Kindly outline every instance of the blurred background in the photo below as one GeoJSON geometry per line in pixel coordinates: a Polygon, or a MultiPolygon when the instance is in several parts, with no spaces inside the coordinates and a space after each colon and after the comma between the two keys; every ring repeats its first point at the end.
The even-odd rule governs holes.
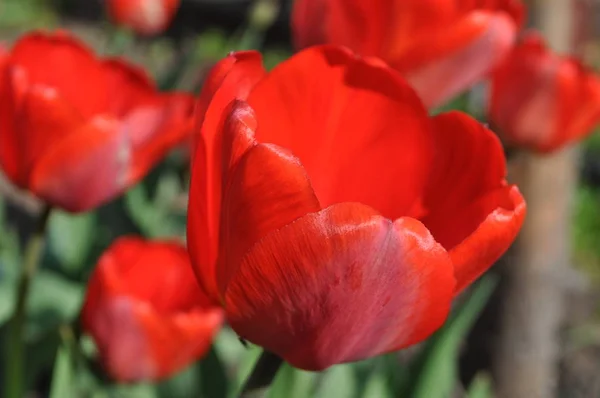
{"type": "MultiPolygon", "coordinates": [[[[504,353],[508,348],[556,365],[559,372],[545,376],[553,386],[556,397],[600,397],[600,196],[600,136],[592,135],[572,156],[539,166],[547,168],[543,201],[561,200],[561,192],[574,185],[573,211],[564,215],[568,218],[567,265],[548,274],[550,295],[561,294],[557,302],[533,296],[534,305],[509,322],[522,323],[540,313],[559,311],[560,322],[556,337],[549,340],[544,352],[528,352],[529,342],[505,337],[506,295],[514,294],[522,301],[521,290],[531,291],[539,287],[535,278],[512,286],[507,264],[522,254],[509,252],[493,271],[458,302],[450,322],[428,342],[412,349],[351,365],[339,365],[319,375],[283,367],[269,396],[274,397],[424,397],[490,397],[508,381],[502,377],[502,367],[511,367],[496,358],[500,346],[504,353]],[[565,167],[573,172],[562,181],[565,167]]],[[[185,236],[188,179],[187,156],[183,151],[176,151],[125,196],[89,214],[74,216],[56,211],[52,216],[43,266],[34,284],[26,333],[28,348],[28,397],[196,397],[217,398],[231,396],[249,371],[260,350],[242,345],[232,331],[224,328],[208,357],[170,380],[155,384],[115,385],[91,364],[83,369],[65,370],[63,349],[68,338],[63,327],[77,318],[87,279],[101,252],[117,237],[131,232],[150,237],[185,236]]],[[[148,38],[116,27],[108,20],[102,0],[0,0],[0,39],[7,46],[22,33],[34,29],[69,29],[101,53],[126,57],[150,70],[161,88],[197,91],[211,65],[232,50],[255,48],[262,50],[268,69],[292,54],[289,18],[293,0],[183,0],[173,22],[163,34],[148,38]]],[[[530,24],[569,38],[562,49],[578,55],[592,68],[600,67],[600,0],[543,1],[530,2],[530,24]],[[559,11],[566,4],[569,14],[559,11]]],[[[0,333],[5,333],[5,324],[11,314],[19,248],[30,232],[40,204],[12,188],[5,180],[0,179],[0,333]]],[[[481,114],[483,106],[471,92],[443,107],[481,114]]],[[[545,340],[534,320],[523,333],[530,340],[545,340]]],[[[517,180],[524,174],[517,156],[511,160],[511,171],[517,180]]],[[[536,252],[552,251],[543,242],[527,241],[536,252]]],[[[84,338],[83,349],[93,352],[93,342],[84,338]]]]}

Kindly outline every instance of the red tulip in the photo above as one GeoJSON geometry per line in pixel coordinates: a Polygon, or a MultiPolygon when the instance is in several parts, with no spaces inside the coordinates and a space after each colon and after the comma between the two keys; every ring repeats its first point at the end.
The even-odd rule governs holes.
{"type": "Polygon", "coordinates": [[[92,335],[97,345],[103,365],[111,376],[120,381],[156,380],[168,377],[203,356],[209,348],[213,337],[219,329],[223,318],[222,309],[213,306],[199,288],[193,274],[186,249],[178,243],[169,241],[151,242],[135,237],[126,237],[118,240],[103,254],[90,280],[82,314],[82,320],[85,330],[92,335]]]}
{"type": "Polygon", "coordinates": [[[525,147],[540,152],[549,152],[560,148],[568,143],[581,139],[592,131],[600,121],[600,78],[583,67],[577,60],[555,54],[545,46],[542,38],[537,33],[529,33],[493,74],[489,108],[489,119],[498,129],[509,145],[525,147]]]}
{"type": "Polygon", "coordinates": [[[10,52],[0,60],[0,165],[7,176],[19,187],[30,191],[50,204],[73,212],[86,211],[110,200],[141,179],[168,150],[185,139],[192,127],[193,98],[186,94],[160,94],[144,71],[117,59],[99,59],[82,43],[65,33],[48,34],[30,33],[18,40],[10,52]]]}
{"type": "Polygon", "coordinates": [[[264,347],[300,369],[318,370],[337,363],[357,360],[406,347],[426,338],[446,320],[452,298],[482,274],[508,247],[521,227],[526,207],[517,187],[507,185],[504,154],[498,139],[480,123],[457,111],[430,118],[412,88],[394,71],[378,60],[362,59],[342,48],[326,46],[304,50],[266,74],[257,52],[234,53],[214,67],[197,109],[206,112],[193,164],[188,221],[188,248],[200,283],[215,303],[223,303],[230,324],[241,337],[264,347]]]}
{"type": "Polygon", "coordinates": [[[293,15],[292,27],[297,47],[302,48],[315,44],[328,43],[347,46],[359,54],[379,57],[403,74],[416,90],[425,104],[430,107],[438,106],[468,88],[486,75],[508,52],[524,19],[524,7],[519,0],[488,0],[484,1],[460,0],[296,0],[293,15]]]}
{"type": "Polygon", "coordinates": [[[130,28],[137,33],[143,35],[155,35],[164,31],[172,21],[180,5],[180,0],[107,0],[107,7],[109,16],[114,23],[130,28]]]}

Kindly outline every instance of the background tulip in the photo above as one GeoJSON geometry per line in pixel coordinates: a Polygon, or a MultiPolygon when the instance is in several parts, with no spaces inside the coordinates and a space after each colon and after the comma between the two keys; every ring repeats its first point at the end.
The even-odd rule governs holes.
{"type": "Polygon", "coordinates": [[[10,52],[4,55],[0,64],[0,165],[10,180],[22,189],[26,189],[50,204],[72,212],[86,211],[110,200],[141,179],[167,151],[186,138],[190,130],[193,101],[191,96],[177,93],[165,94],[159,93],[144,71],[118,59],[98,59],[85,45],[66,33],[30,33],[18,40],[10,52]]]}
{"type": "Polygon", "coordinates": [[[324,46],[305,50],[265,74],[258,53],[234,53],[214,67],[197,111],[206,111],[194,160],[188,217],[189,250],[199,281],[214,301],[222,303],[232,327],[242,337],[284,358],[296,367],[313,370],[397,350],[425,339],[445,321],[452,298],[481,274],[507,249],[521,227],[526,206],[516,187],[507,185],[504,154],[497,138],[477,121],[456,112],[429,118],[419,98],[398,73],[376,60],[364,60],[340,47],[324,46]]]}
{"type": "Polygon", "coordinates": [[[82,315],[84,329],[92,335],[97,345],[103,364],[112,377],[121,381],[133,381],[145,379],[162,379],[180,370],[205,354],[222,321],[222,310],[208,304],[208,300],[198,287],[191,268],[185,247],[176,242],[162,241],[153,242],[134,237],[126,237],[118,240],[102,255],[90,280],[82,315]]]}
{"type": "Polygon", "coordinates": [[[296,0],[294,8],[292,26],[297,48],[302,48],[319,43],[329,43],[347,46],[361,55],[380,57],[403,74],[416,90],[427,107],[439,106],[483,78],[508,52],[524,19],[524,7],[519,0],[496,0],[481,2],[465,0],[296,0]]]}
{"type": "Polygon", "coordinates": [[[580,139],[591,132],[600,121],[600,79],[593,71],[586,69],[577,59],[559,56],[547,48],[542,38],[536,33],[528,33],[493,74],[488,115],[490,120],[497,128],[509,145],[523,147],[541,152],[553,151],[567,144],[580,139]]]}
{"type": "Polygon", "coordinates": [[[137,33],[143,35],[153,35],[158,34],[165,30],[171,22],[175,15],[180,5],[180,0],[106,0],[107,8],[110,17],[115,23],[132,29],[137,33]]]}

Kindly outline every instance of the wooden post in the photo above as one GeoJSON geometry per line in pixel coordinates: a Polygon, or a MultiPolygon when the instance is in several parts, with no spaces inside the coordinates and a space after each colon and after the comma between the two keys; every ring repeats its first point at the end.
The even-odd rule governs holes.
{"type": "MultiPolygon", "coordinates": [[[[504,264],[505,288],[500,315],[501,321],[500,334],[494,351],[493,368],[499,398],[556,398],[560,352],[559,334],[564,312],[565,277],[570,274],[570,233],[572,198],[577,183],[577,149],[567,148],[553,155],[541,156],[529,153],[518,153],[511,163],[509,178],[520,187],[527,201],[528,212],[523,228],[515,246],[504,264]]],[[[563,53],[569,52],[573,25],[572,10],[573,0],[538,0],[531,11],[536,26],[541,30],[554,50],[563,53]]]]}

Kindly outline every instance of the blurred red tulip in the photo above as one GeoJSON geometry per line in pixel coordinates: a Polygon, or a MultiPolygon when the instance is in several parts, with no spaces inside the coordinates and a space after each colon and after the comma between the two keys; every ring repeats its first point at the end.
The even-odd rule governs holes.
{"type": "Polygon", "coordinates": [[[583,67],[577,60],[555,54],[545,46],[542,38],[537,33],[528,33],[493,74],[490,97],[489,118],[509,145],[518,146],[541,152],[553,151],[569,143],[584,138],[600,121],[600,78],[583,67]]]}
{"type": "Polygon", "coordinates": [[[325,46],[306,49],[266,74],[257,52],[234,53],[215,66],[200,98],[198,112],[205,112],[193,164],[188,220],[188,247],[199,282],[215,303],[223,303],[229,322],[240,336],[279,355],[296,367],[314,370],[399,349],[425,339],[446,320],[452,298],[482,274],[510,246],[521,226],[526,206],[517,188],[506,184],[505,160],[500,142],[490,131],[469,116],[455,112],[430,118],[416,94],[398,73],[376,60],[364,60],[342,48],[325,46]]]}
{"type": "Polygon", "coordinates": [[[175,242],[153,242],[134,237],[124,237],[115,242],[102,256],[90,280],[82,314],[82,320],[85,330],[92,335],[97,345],[102,362],[108,373],[118,381],[154,380],[166,378],[187,366],[204,355],[210,347],[213,337],[219,329],[223,318],[222,309],[211,305],[199,287],[193,273],[185,247],[175,242]]]}
{"type": "Polygon", "coordinates": [[[46,34],[30,33],[21,38],[0,62],[0,165],[7,176],[19,187],[28,190],[50,204],[73,212],[86,211],[112,199],[142,178],[166,152],[186,138],[192,129],[193,96],[181,93],[165,94],[158,92],[143,70],[116,59],[97,59],[92,52],[79,41],[65,33],[46,34]]]}
{"type": "Polygon", "coordinates": [[[416,90],[427,107],[439,106],[471,86],[486,75],[508,52],[524,19],[525,9],[519,0],[489,0],[483,1],[461,0],[295,0],[292,25],[297,47],[302,48],[315,44],[326,43],[343,45],[364,56],[378,56],[403,74],[416,90]]]}
{"type": "Polygon", "coordinates": [[[180,0],[106,0],[108,12],[109,16],[114,23],[130,28],[137,33],[143,35],[155,35],[164,31],[172,21],[180,5],[180,0]]]}

